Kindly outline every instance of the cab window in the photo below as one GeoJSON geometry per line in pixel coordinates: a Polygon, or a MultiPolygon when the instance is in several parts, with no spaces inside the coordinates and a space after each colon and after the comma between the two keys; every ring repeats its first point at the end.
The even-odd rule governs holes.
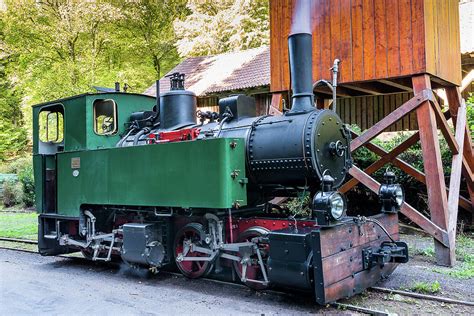
{"type": "Polygon", "coordinates": [[[61,143],[63,140],[63,132],[64,126],[62,109],[56,109],[54,108],[42,110],[39,114],[39,138],[41,142],[46,143],[61,143]]]}
{"type": "Polygon", "coordinates": [[[93,104],[94,122],[94,132],[99,135],[114,135],[117,131],[117,106],[114,100],[108,99],[104,100],[95,100],[93,104]]]}

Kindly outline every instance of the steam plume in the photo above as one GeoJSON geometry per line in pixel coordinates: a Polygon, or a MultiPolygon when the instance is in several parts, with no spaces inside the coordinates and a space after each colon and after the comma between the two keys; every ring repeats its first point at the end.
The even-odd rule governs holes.
{"type": "Polygon", "coordinates": [[[292,18],[291,23],[291,30],[290,34],[303,33],[312,33],[311,22],[311,14],[314,4],[312,0],[296,0],[292,18]]]}

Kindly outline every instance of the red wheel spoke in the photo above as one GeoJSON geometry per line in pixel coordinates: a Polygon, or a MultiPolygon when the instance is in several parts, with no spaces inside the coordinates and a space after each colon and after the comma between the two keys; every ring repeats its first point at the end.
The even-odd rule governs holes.
{"type": "MultiPolygon", "coordinates": [[[[184,227],[177,235],[175,241],[175,255],[177,256],[184,251],[183,243],[186,240],[200,246],[201,238],[200,240],[201,233],[203,229],[201,224],[196,223],[192,223],[184,227]]],[[[206,261],[182,261],[180,262],[176,262],[181,272],[186,276],[192,278],[197,278],[205,274],[209,270],[210,266],[210,262],[206,261]]],[[[186,257],[199,257],[203,256],[203,254],[196,252],[189,251],[186,255],[186,257]]]]}

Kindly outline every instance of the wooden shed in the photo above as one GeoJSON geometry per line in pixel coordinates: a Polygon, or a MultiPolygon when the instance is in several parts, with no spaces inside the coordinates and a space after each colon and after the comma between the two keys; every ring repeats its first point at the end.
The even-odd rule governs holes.
{"type": "MultiPolygon", "coordinates": [[[[350,95],[351,91],[389,93],[411,88],[411,75],[430,73],[434,87],[457,85],[461,83],[460,58],[459,13],[457,0],[314,0],[312,16],[313,32],[313,73],[314,81],[331,78],[330,68],[335,57],[341,60],[339,81],[342,85],[342,91],[350,95]]],[[[287,38],[289,34],[295,0],[274,0],[270,2],[271,18],[271,91],[289,91],[290,81],[288,67],[288,51],[287,38]]]]}
{"type": "MultiPolygon", "coordinates": [[[[361,113],[373,113],[369,116],[364,114],[357,122],[363,124],[364,117],[367,130],[360,135],[356,135],[351,145],[352,152],[364,146],[382,158],[364,171],[355,166],[349,171],[353,178],[342,187],[341,191],[346,192],[360,182],[376,193],[380,184],[369,175],[390,162],[426,185],[431,215],[429,219],[405,202],[400,211],[434,237],[438,263],[451,266],[454,262],[455,236],[458,204],[472,211],[474,199],[474,161],[472,143],[466,121],[465,107],[458,87],[461,82],[459,12],[457,0],[306,0],[312,2],[311,13],[313,41],[313,78],[315,82],[321,79],[331,79],[330,68],[336,58],[341,60],[339,78],[338,95],[349,99],[339,101],[347,109],[358,104],[366,109],[361,113]],[[384,131],[401,129],[405,126],[410,129],[420,129],[407,140],[388,153],[370,141],[384,131]],[[421,141],[425,173],[423,173],[396,157],[418,141],[421,141]],[[438,139],[438,130],[441,131],[452,151],[453,156],[449,188],[446,187],[438,139]],[[450,109],[444,112],[432,90],[436,87],[445,89],[450,109]],[[471,202],[458,196],[462,171],[470,192],[471,202]],[[450,118],[457,131],[453,134],[448,124],[450,118]],[[372,99],[362,97],[370,94],[372,99]]],[[[271,36],[270,45],[272,106],[281,108],[281,100],[287,98],[290,93],[290,83],[287,39],[298,0],[271,0],[270,5],[270,22],[271,36]]],[[[327,107],[328,103],[322,101],[330,96],[329,89],[315,88],[315,93],[319,96],[318,107],[327,107]]],[[[344,119],[344,110],[339,110],[344,119]]]]}

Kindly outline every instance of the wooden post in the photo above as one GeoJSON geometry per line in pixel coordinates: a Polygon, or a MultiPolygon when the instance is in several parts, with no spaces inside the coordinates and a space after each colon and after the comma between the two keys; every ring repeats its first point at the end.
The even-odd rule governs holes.
{"type": "Polygon", "coordinates": [[[272,98],[270,106],[267,114],[272,115],[281,115],[283,110],[282,107],[282,100],[283,98],[281,93],[276,93],[272,95],[272,98]]]}
{"type": "MultiPolygon", "coordinates": [[[[436,225],[445,230],[448,230],[449,217],[445,182],[437,130],[435,110],[432,107],[429,101],[424,101],[416,110],[420,136],[428,196],[428,203],[432,220],[436,225]]],[[[452,266],[455,262],[455,258],[454,247],[447,247],[435,239],[435,250],[438,265],[452,266]]],[[[413,88],[415,95],[425,89],[431,89],[430,79],[429,75],[421,75],[412,77],[413,88]]]]}
{"type": "MultiPolygon", "coordinates": [[[[467,186],[471,201],[472,210],[474,211],[474,184],[469,180],[470,176],[469,173],[474,171],[474,152],[473,145],[468,125],[466,125],[464,129],[465,133],[464,137],[463,146],[464,150],[463,173],[467,180],[467,186]]],[[[458,87],[451,87],[446,89],[446,93],[448,101],[449,107],[449,111],[453,120],[453,124],[456,128],[457,123],[458,111],[461,104],[461,98],[460,91],[458,87]]]]}
{"type": "Polygon", "coordinates": [[[325,109],[325,102],[324,98],[319,97],[317,98],[316,99],[316,105],[318,109],[325,109]]]}
{"type": "Polygon", "coordinates": [[[461,179],[464,143],[466,120],[466,105],[463,100],[457,112],[456,135],[455,133],[456,140],[459,145],[459,153],[453,156],[450,181],[450,192],[448,200],[450,218],[449,221],[449,229],[448,231],[451,248],[455,248],[456,235],[459,194],[461,179]]]}

